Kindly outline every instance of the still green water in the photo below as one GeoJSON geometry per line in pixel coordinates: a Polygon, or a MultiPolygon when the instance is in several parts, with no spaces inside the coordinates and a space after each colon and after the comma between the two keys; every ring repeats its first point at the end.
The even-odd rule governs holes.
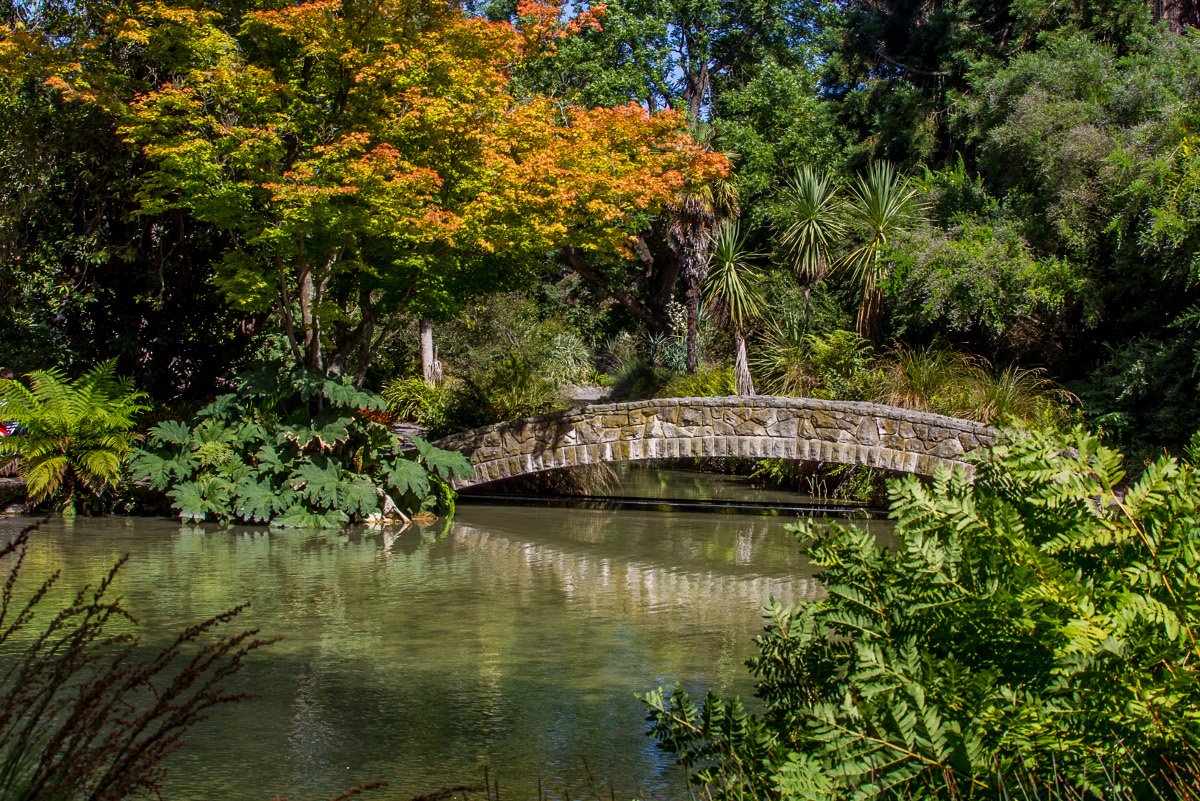
{"type": "Polygon", "coordinates": [[[61,568],[66,588],[97,579],[124,552],[131,555],[117,586],[151,642],[236,604],[251,603],[240,624],[284,639],[253,656],[232,689],[261,696],[217,711],[174,758],[166,799],[326,799],[360,782],[382,780],[391,784],[378,798],[405,798],[453,783],[480,784],[487,765],[504,798],[535,798],[539,782],[550,797],[623,797],[688,798],[682,778],[644,733],[644,712],[634,693],[679,682],[692,690],[750,694],[745,664],[760,626],[760,608],[770,597],[793,604],[819,592],[781,518],[504,507],[462,506],[451,524],[396,532],[362,531],[345,534],[181,526],[178,522],[140,518],[53,520],[35,533],[25,568],[27,576],[61,568]]]}

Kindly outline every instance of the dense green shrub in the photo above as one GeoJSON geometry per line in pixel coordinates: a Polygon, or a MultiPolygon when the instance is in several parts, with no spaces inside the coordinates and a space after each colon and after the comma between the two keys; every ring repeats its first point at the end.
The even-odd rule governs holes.
{"type": "MultiPolygon", "coordinates": [[[[925,225],[894,245],[891,253],[897,264],[885,288],[891,302],[891,327],[900,335],[910,330],[970,333],[997,347],[1002,341],[1012,350],[1011,329],[1019,319],[1031,317],[1052,319],[1077,302],[1084,286],[1078,267],[1053,257],[1039,260],[1014,228],[1006,224],[991,225],[970,217],[944,230],[925,225]]],[[[1033,350],[1042,343],[1014,343],[1033,350]]]]}
{"type": "Polygon", "coordinates": [[[468,379],[452,389],[448,413],[449,425],[459,430],[546,413],[565,405],[556,386],[539,373],[530,362],[518,355],[511,355],[496,363],[479,375],[468,379]]]}
{"type": "Polygon", "coordinates": [[[565,332],[554,335],[551,347],[542,367],[542,371],[546,380],[557,386],[589,383],[594,380],[595,372],[593,363],[594,359],[592,352],[578,335],[572,332],[565,332]]]}
{"type": "Polygon", "coordinates": [[[710,694],[699,706],[682,690],[645,696],[660,746],[675,754],[713,798],[865,799],[872,798],[1191,798],[1200,776],[1196,755],[1200,740],[1200,469],[1196,466],[1200,435],[1186,459],[1160,457],[1129,485],[1122,456],[1078,429],[1068,437],[1042,432],[1011,432],[978,463],[974,484],[965,472],[942,470],[928,483],[909,476],[889,488],[895,531],[886,545],[862,528],[797,526],[828,595],[796,609],[770,604],[752,667],[763,709],[755,714],[710,694]]]}
{"type": "Polygon", "coordinates": [[[733,371],[729,366],[700,370],[693,374],[677,374],[656,391],[656,397],[719,397],[732,396],[737,394],[733,371]]]}
{"type": "Polygon", "coordinates": [[[414,438],[415,452],[403,453],[398,437],[385,425],[370,418],[372,413],[384,409],[384,399],[339,380],[304,372],[292,372],[281,376],[266,370],[240,380],[237,391],[220,397],[202,410],[192,426],[174,420],[161,423],[149,430],[149,448],[138,452],[132,464],[135,474],[148,480],[154,490],[166,490],[182,519],[261,522],[284,527],[336,527],[376,516],[452,507],[454,495],[449,480],[470,475],[470,465],[460,454],[445,452],[414,438]]]}
{"type": "Polygon", "coordinates": [[[1009,418],[1037,424],[1062,423],[1069,419],[1069,405],[1078,399],[1048,379],[1041,369],[1010,366],[996,369],[984,360],[953,351],[938,348],[900,349],[874,373],[866,394],[869,399],[881,403],[992,423],[1009,418]]]}
{"type": "MultiPolygon", "coordinates": [[[[513,357],[518,358],[554,386],[588,383],[593,377],[595,358],[584,335],[565,318],[573,312],[563,299],[547,299],[542,303],[524,293],[508,292],[492,295],[473,305],[458,319],[439,328],[439,350],[452,375],[468,383],[484,384],[500,362],[513,357]]],[[[540,289],[550,291],[552,286],[543,284],[540,289]]]]}
{"type": "Polygon", "coordinates": [[[819,334],[806,333],[799,318],[785,316],[772,322],[750,362],[766,390],[775,394],[849,400],[861,399],[872,374],[872,353],[869,343],[853,331],[837,330],[819,334]]]}
{"type": "Polygon", "coordinates": [[[17,432],[0,439],[0,457],[18,457],[30,501],[39,502],[52,499],[66,510],[74,510],[77,495],[88,494],[95,496],[115,487],[120,479],[125,461],[133,450],[137,437],[133,430],[137,415],[148,408],[142,403],[146,395],[136,390],[130,381],[116,376],[113,362],[103,362],[72,381],[56,368],[29,373],[29,387],[14,379],[0,379],[0,418],[17,423],[17,432]]]}
{"type": "Polygon", "coordinates": [[[1163,443],[1185,441],[1188,432],[1200,424],[1200,404],[1196,403],[1200,365],[1200,354],[1197,350],[1196,323],[1194,318],[1186,328],[1182,326],[1167,337],[1140,336],[1108,349],[1105,357],[1078,387],[1095,425],[1124,442],[1140,444],[1144,450],[1157,450],[1163,443]]]}

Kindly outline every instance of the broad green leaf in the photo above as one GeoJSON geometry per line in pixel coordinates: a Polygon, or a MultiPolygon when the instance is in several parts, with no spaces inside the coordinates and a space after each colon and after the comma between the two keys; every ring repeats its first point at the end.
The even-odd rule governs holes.
{"type": "Polygon", "coordinates": [[[339,500],[338,492],[342,471],[337,464],[326,461],[320,463],[312,462],[303,463],[296,468],[288,479],[289,485],[310,503],[318,507],[328,509],[337,509],[339,500]]]}
{"type": "Polygon", "coordinates": [[[354,518],[361,519],[369,516],[379,511],[381,503],[376,485],[366,477],[358,476],[353,476],[340,482],[338,486],[339,503],[337,508],[354,518]]]}
{"type": "Polygon", "coordinates": [[[191,439],[191,428],[181,421],[167,420],[152,427],[148,433],[152,442],[167,445],[187,446],[191,439]]]}
{"type": "Polygon", "coordinates": [[[200,489],[196,482],[186,481],[177,484],[167,495],[171,498],[180,518],[186,521],[204,521],[208,515],[219,511],[200,489]]]}
{"type": "Polygon", "coordinates": [[[473,468],[468,459],[460,453],[439,448],[429,443],[418,436],[412,436],[411,441],[416,448],[422,461],[429,470],[448,480],[470,478],[473,474],[473,468]]]}
{"type": "Polygon", "coordinates": [[[411,493],[419,500],[423,500],[430,493],[430,485],[429,478],[424,468],[415,462],[402,458],[397,458],[386,470],[386,481],[388,485],[398,491],[401,495],[411,493]]]}
{"type": "Polygon", "coordinates": [[[300,502],[285,509],[270,522],[273,527],[290,528],[339,529],[349,521],[344,513],[334,510],[319,512],[312,511],[300,502]]]}
{"type": "Polygon", "coordinates": [[[239,518],[248,522],[269,522],[277,510],[286,504],[281,503],[281,497],[272,483],[268,480],[262,480],[254,476],[247,476],[239,481],[235,489],[236,501],[235,510],[239,518]]]}

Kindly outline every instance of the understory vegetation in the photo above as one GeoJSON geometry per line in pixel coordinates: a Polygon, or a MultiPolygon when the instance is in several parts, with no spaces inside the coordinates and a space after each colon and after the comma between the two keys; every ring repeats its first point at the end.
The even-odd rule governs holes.
{"type": "Polygon", "coordinates": [[[453,509],[454,497],[449,481],[470,476],[471,467],[463,455],[441,450],[415,436],[412,451],[406,454],[397,435],[371,415],[384,410],[384,399],[346,383],[308,372],[264,368],[239,380],[237,388],[198,411],[194,426],[172,420],[160,422],[149,430],[147,448],[138,451],[130,466],[134,477],[147,479],[152,489],[166,492],[179,516],[186,521],[219,520],[303,528],[339,528],[349,523],[453,509]]]}
{"type": "Polygon", "coordinates": [[[118,2],[110,7],[11,3],[0,23],[0,272],[8,288],[0,318],[0,362],[22,376],[55,369],[65,381],[110,360],[152,406],[193,415],[268,350],[302,368],[385,394],[395,415],[436,434],[571,404],[580,386],[605,385],[613,399],[752,391],[878,401],[978,419],[1088,424],[1141,458],[1181,446],[1200,423],[1197,405],[1198,132],[1200,41],[1191,4],[1122,0],[1104,8],[937,1],[912,14],[904,3],[803,0],[655,6],[490,2],[427,12],[403,0],[365,6],[315,2],[284,10],[250,0],[216,10],[118,2]]]}
{"type": "Polygon", "coordinates": [[[894,481],[888,490],[895,532],[885,545],[863,528],[838,525],[796,527],[806,554],[818,566],[827,597],[792,609],[770,604],[751,668],[762,710],[751,714],[740,701],[709,696],[698,702],[679,689],[645,695],[658,744],[679,758],[709,798],[766,798],[1074,798],[1135,799],[1194,798],[1200,781],[1200,737],[1197,627],[1200,623],[1200,541],[1199,436],[1183,458],[1159,457],[1131,481],[1123,456],[1078,428],[1066,436],[1041,430],[1009,430],[1001,443],[978,461],[974,483],[963,470],[943,470],[929,484],[912,477],[894,481]]]}

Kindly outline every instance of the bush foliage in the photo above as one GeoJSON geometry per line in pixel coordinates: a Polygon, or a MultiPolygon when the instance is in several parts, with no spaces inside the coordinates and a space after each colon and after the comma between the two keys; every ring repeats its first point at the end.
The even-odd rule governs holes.
{"type": "Polygon", "coordinates": [[[998,798],[1021,797],[1172,798],[1196,786],[1200,725],[1200,478],[1194,449],[1183,459],[1160,457],[1129,485],[1122,455],[1079,430],[1065,438],[1043,432],[1012,432],[979,463],[974,484],[964,471],[941,471],[930,484],[909,476],[889,487],[895,540],[886,546],[862,528],[797,526],[808,556],[820,567],[827,598],[794,609],[769,605],[757,656],[750,664],[764,709],[752,715],[740,703],[709,695],[700,705],[681,690],[646,695],[654,735],[714,798],[998,798]]]}
{"type": "Polygon", "coordinates": [[[388,427],[370,417],[385,407],[383,398],[336,379],[301,371],[280,376],[265,370],[242,379],[236,392],[221,396],[201,411],[193,427],[178,421],[161,422],[149,431],[149,449],[139,451],[132,464],[135,474],[148,480],[153,489],[166,490],[182,519],[261,522],[284,527],[337,527],[398,509],[411,512],[453,505],[451,478],[469,476],[471,466],[461,454],[446,452],[414,437],[415,452],[403,453],[399,439],[388,427]]]}

